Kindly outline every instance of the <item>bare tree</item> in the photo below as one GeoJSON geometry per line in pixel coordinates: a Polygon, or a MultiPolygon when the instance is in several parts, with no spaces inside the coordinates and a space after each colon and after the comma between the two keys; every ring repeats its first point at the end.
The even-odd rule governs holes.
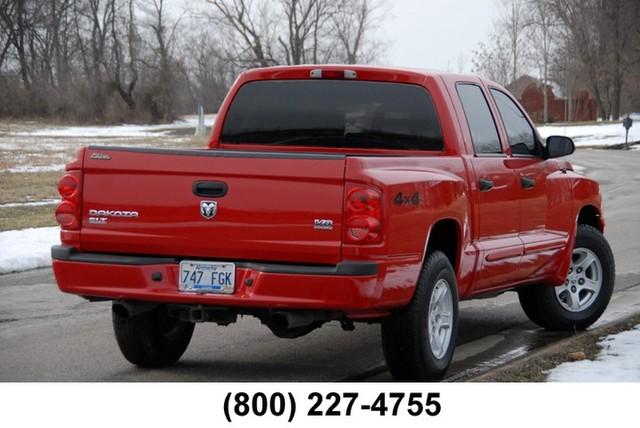
{"type": "Polygon", "coordinates": [[[150,107],[153,121],[166,121],[173,120],[175,116],[174,105],[174,99],[177,94],[173,85],[176,75],[175,65],[173,57],[173,48],[175,44],[176,30],[179,20],[171,22],[168,17],[164,0],[147,0],[139,6],[146,16],[145,25],[150,31],[152,36],[149,41],[149,47],[152,53],[145,62],[147,66],[156,70],[154,89],[149,94],[150,107]]]}
{"type": "Polygon", "coordinates": [[[19,72],[25,89],[31,90],[32,78],[32,71],[28,59],[28,52],[27,35],[30,25],[30,18],[27,12],[27,7],[26,0],[17,0],[9,2],[0,9],[0,18],[2,21],[3,32],[6,33],[11,45],[15,51],[19,65],[19,72]]]}
{"type": "Polygon", "coordinates": [[[110,86],[115,89],[130,110],[135,110],[136,104],[134,93],[139,76],[138,67],[139,36],[137,28],[134,7],[134,1],[109,0],[109,7],[113,12],[108,23],[110,55],[103,57],[103,66],[108,77],[110,86]]]}
{"type": "Polygon", "coordinates": [[[5,24],[6,20],[4,18],[5,15],[11,16],[9,11],[13,2],[10,0],[0,0],[0,23],[4,24],[0,26],[0,69],[1,71],[5,61],[8,53],[12,43],[11,35],[9,29],[5,24]]]}
{"type": "Polygon", "coordinates": [[[109,80],[104,71],[104,65],[107,54],[109,30],[109,23],[115,19],[113,5],[109,0],[75,0],[74,5],[76,39],[87,84],[87,90],[91,94],[92,108],[95,116],[103,116],[108,95],[105,83],[109,80]]]}
{"type": "Polygon", "coordinates": [[[511,78],[512,74],[511,62],[507,47],[503,38],[492,34],[489,45],[480,42],[477,48],[473,51],[472,66],[472,71],[477,74],[483,77],[496,82],[505,86],[512,82],[511,78]]]}
{"type": "Polygon", "coordinates": [[[187,54],[186,59],[187,68],[192,82],[192,98],[199,104],[205,106],[206,111],[216,111],[225,96],[229,86],[235,77],[237,73],[233,63],[226,60],[226,55],[221,49],[221,44],[214,34],[202,30],[186,38],[184,50],[187,54]]]}
{"type": "Polygon", "coordinates": [[[384,47],[380,41],[373,39],[369,39],[372,31],[380,24],[384,16],[383,14],[384,2],[372,0],[341,0],[332,20],[333,28],[340,50],[340,60],[350,64],[374,61],[384,47]]]}
{"type": "Polygon", "coordinates": [[[608,83],[605,75],[603,55],[605,51],[601,43],[602,39],[599,29],[602,23],[602,2],[598,0],[554,0],[553,5],[555,13],[563,23],[565,28],[565,36],[569,42],[567,45],[571,51],[576,52],[584,65],[588,76],[590,87],[597,104],[600,117],[604,120],[608,118],[609,112],[602,96],[608,92],[608,83]]]}
{"type": "Polygon", "coordinates": [[[0,115],[40,115],[91,121],[112,121],[135,120],[170,121],[180,112],[191,111],[196,102],[216,108],[237,73],[249,67],[288,64],[339,62],[366,62],[374,60],[381,50],[373,31],[384,16],[378,6],[385,0],[199,0],[189,3],[190,19],[175,18],[172,14],[179,9],[165,0],[0,0],[0,94],[0,115]],[[209,22],[197,12],[198,6],[208,7],[209,22]]]}
{"type": "Polygon", "coordinates": [[[252,0],[208,0],[220,14],[219,22],[227,27],[230,32],[230,60],[236,60],[251,65],[265,66],[274,65],[278,63],[273,57],[272,48],[272,41],[273,30],[276,23],[272,16],[268,2],[259,1],[257,7],[252,0]]]}
{"type": "Polygon", "coordinates": [[[310,59],[312,63],[316,64],[321,63],[326,63],[333,56],[335,49],[333,42],[333,34],[331,34],[330,20],[339,6],[338,0],[321,0],[315,2],[313,17],[312,43],[310,59]]]}
{"type": "Polygon", "coordinates": [[[620,119],[621,98],[626,74],[638,57],[634,58],[631,47],[635,40],[637,46],[638,38],[638,22],[640,18],[640,7],[636,0],[611,0],[604,2],[603,6],[606,25],[605,30],[607,51],[610,57],[607,62],[611,79],[611,119],[616,120],[620,119]]]}
{"type": "Polygon", "coordinates": [[[498,20],[498,29],[504,34],[507,46],[508,46],[511,65],[511,81],[515,81],[519,76],[521,70],[525,65],[528,60],[527,56],[528,46],[526,35],[527,24],[528,25],[525,15],[525,5],[523,0],[503,0],[503,5],[498,20]]]}
{"type": "Polygon", "coordinates": [[[294,65],[301,64],[306,62],[307,45],[312,37],[313,32],[317,27],[314,23],[323,18],[317,14],[322,10],[317,7],[321,3],[321,0],[281,0],[281,5],[287,23],[286,40],[281,36],[277,37],[279,42],[284,51],[286,63],[294,65]]]}
{"type": "Polygon", "coordinates": [[[481,42],[473,53],[473,65],[474,72],[504,85],[508,84],[516,80],[527,67],[528,59],[528,42],[526,33],[528,24],[525,14],[525,7],[524,0],[502,0],[499,12],[494,25],[494,30],[490,36],[489,45],[481,42]]]}
{"type": "Polygon", "coordinates": [[[546,124],[549,120],[549,68],[554,47],[554,41],[556,38],[556,30],[558,23],[557,19],[553,12],[552,5],[548,0],[530,0],[526,5],[527,10],[526,19],[531,37],[531,51],[535,57],[535,63],[539,64],[543,95],[543,120],[546,124]]]}
{"type": "Polygon", "coordinates": [[[383,44],[373,36],[373,32],[384,17],[382,10],[383,0],[280,0],[276,3],[263,0],[206,0],[214,6],[216,22],[230,34],[228,46],[229,59],[240,65],[250,66],[254,65],[265,66],[280,64],[323,63],[332,61],[349,63],[374,61],[382,51],[383,44]]]}

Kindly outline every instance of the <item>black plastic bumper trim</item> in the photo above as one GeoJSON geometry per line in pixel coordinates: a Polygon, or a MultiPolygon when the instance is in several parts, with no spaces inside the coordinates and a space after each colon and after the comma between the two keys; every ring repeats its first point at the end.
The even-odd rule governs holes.
{"type": "MultiPolygon", "coordinates": [[[[332,266],[321,266],[270,263],[250,262],[234,262],[236,267],[250,269],[267,273],[310,275],[358,276],[375,276],[378,272],[378,264],[374,262],[342,262],[332,266]]],[[[73,247],[60,245],[52,246],[51,253],[52,259],[56,260],[78,262],[127,265],[142,265],[175,264],[180,262],[180,258],[110,254],[83,252],[79,252],[73,247]]]]}
{"type": "Polygon", "coordinates": [[[166,257],[158,257],[110,254],[83,252],[79,252],[73,247],[60,245],[56,245],[51,247],[51,255],[54,260],[72,261],[94,263],[113,264],[136,265],[143,265],[166,264],[177,263],[179,259],[166,257]]]}

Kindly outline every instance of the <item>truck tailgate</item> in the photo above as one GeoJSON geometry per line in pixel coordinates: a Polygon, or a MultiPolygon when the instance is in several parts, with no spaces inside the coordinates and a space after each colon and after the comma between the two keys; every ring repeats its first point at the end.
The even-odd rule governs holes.
{"type": "Polygon", "coordinates": [[[83,165],[83,189],[81,243],[82,250],[92,252],[160,255],[228,260],[280,261],[321,264],[336,264],[341,258],[342,214],[345,159],[344,155],[301,153],[277,153],[217,150],[173,150],[99,147],[93,146],[86,149],[83,165]],[[201,183],[197,190],[194,183],[201,183]]]}

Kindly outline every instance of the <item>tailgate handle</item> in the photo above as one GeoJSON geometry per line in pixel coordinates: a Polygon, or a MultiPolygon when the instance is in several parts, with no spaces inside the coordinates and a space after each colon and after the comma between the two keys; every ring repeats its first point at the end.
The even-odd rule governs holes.
{"type": "Polygon", "coordinates": [[[213,181],[198,181],[193,183],[193,193],[198,196],[207,197],[221,197],[225,196],[228,190],[228,186],[225,182],[213,181]]]}

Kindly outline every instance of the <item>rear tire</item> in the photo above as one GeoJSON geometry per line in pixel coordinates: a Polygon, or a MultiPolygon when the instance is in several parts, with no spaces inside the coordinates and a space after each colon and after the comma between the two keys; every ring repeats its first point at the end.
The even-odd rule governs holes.
{"type": "Polygon", "coordinates": [[[112,308],[112,320],[116,339],[123,356],[131,363],[141,367],[150,368],[162,367],[171,365],[178,361],[189,345],[194,328],[194,323],[179,320],[168,316],[165,306],[159,306],[151,310],[131,316],[112,308]]]}
{"type": "Polygon", "coordinates": [[[549,330],[580,330],[585,329],[591,325],[602,315],[610,300],[615,285],[615,267],[613,255],[608,243],[600,231],[590,225],[578,225],[576,238],[569,275],[564,285],[558,287],[544,286],[529,286],[518,290],[519,300],[524,311],[531,321],[549,330]]]}
{"type": "Polygon", "coordinates": [[[447,257],[439,250],[429,255],[425,263],[413,297],[408,306],[393,314],[382,322],[381,328],[383,349],[388,368],[395,380],[406,381],[429,381],[442,379],[452,360],[457,333],[458,309],[458,301],[457,286],[454,271],[447,257]]]}

